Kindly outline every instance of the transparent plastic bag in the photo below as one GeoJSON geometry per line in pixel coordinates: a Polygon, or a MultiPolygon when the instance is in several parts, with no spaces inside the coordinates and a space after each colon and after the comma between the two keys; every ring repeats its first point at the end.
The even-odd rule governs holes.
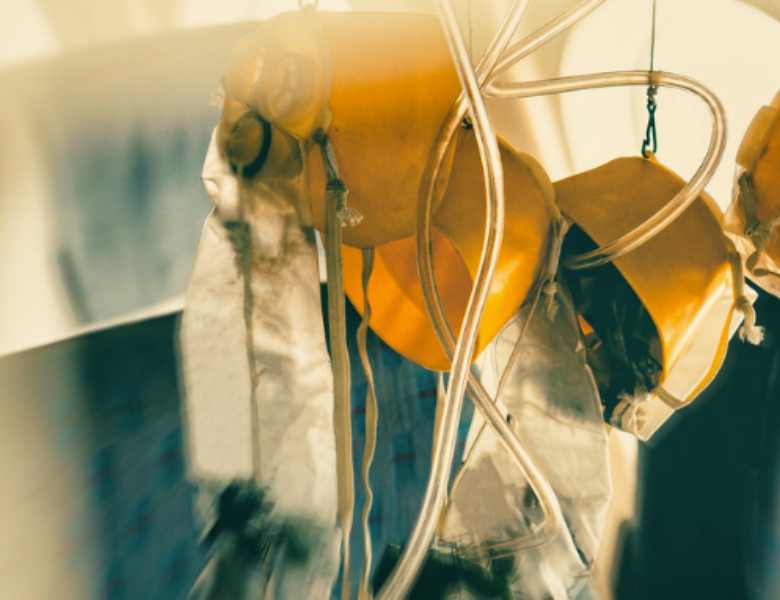
{"type": "MultiPolygon", "coordinates": [[[[559,535],[546,545],[515,554],[502,551],[502,545],[532,532],[540,523],[542,515],[535,497],[522,474],[516,468],[492,430],[475,422],[480,431],[455,481],[440,532],[443,542],[456,547],[461,554],[479,561],[506,576],[516,598],[572,598],[589,578],[598,547],[603,522],[611,493],[607,451],[607,440],[596,384],[586,360],[586,354],[572,300],[566,288],[560,280],[555,297],[558,308],[556,314],[541,309],[534,312],[507,373],[499,401],[512,427],[556,493],[566,523],[559,535]]],[[[529,310],[525,305],[487,350],[483,380],[489,392],[494,393],[513,352],[529,310]]]]}
{"type": "MultiPolygon", "coordinates": [[[[578,313],[582,316],[589,363],[597,383],[604,412],[604,420],[612,426],[631,431],[629,408],[649,401],[663,374],[663,351],[656,327],[649,313],[636,294],[614,265],[608,264],[595,269],[572,272],[569,276],[573,299],[578,313]]],[[[580,229],[572,227],[567,242],[586,245],[588,241],[580,229]]]]}
{"type": "MultiPolygon", "coordinates": [[[[204,168],[204,182],[215,208],[207,220],[186,299],[181,331],[182,366],[187,399],[186,410],[189,438],[189,465],[192,475],[207,488],[236,479],[252,480],[266,490],[274,505],[273,516],[280,521],[304,518],[318,534],[309,544],[314,550],[307,562],[285,561],[283,554],[266,559],[274,562],[274,598],[327,598],[338,570],[340,535],[336,527],[336,482],[333,425],[333,384],[322,319],[316,245],[312,227],[301,143],[273,126],[265,132],[272,140],[260,174],[247,175],[247,169],[230,163],[215,131],[204,168]]],[[[216,544],[215,565],[236,552],[229,539],[216,544]]],[[[255,566],[248,564],[241,577],[252,579],[255,566]]],[[[242,118],[256,118],[249,113],[242,118]]]]}

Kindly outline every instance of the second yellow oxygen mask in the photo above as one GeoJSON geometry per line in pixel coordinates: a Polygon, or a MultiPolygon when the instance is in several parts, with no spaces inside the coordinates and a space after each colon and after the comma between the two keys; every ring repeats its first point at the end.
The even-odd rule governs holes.
{"type": "MultiPolygon", "coordinates": [[[[480,330],[475,356],[486,347],[516,312],[533,286],[550,239],[550,214],[548,210],[554,195],[552,185],[541,166],[529,155],[514,152],[502,146],[506,202],[506,220],[502,249],[480,330]]],[[[434,269],[445,313],[454,331],[460,328],[481,255],[485,223],[484,188],[480,159],[473,132],[462,129],[457,140],[451,175],[439,208],[433,219],[432,236],[434,269]]],[[[417,272],[415,255],[416,238],[410,237],[379,246],[369,289],[369,300],[372,312],[371,326],[385,342],[406,357],[430,369],[449,371],[449,362],[440,346],[426,312],[417,272]]],[[[345,289],[353,304],[363,313],[360,250],[343,247],[345,289]]]]}
{"type": "MultiPolygon", "coordinates": [[[[681,216],[650,240],[611,263],[594,269],[569,272],[579,312],[596,333],[590,336],[590,362],[598,382],[608,421],[646,440],[676,409],[693,399],[715,376],[725,356],[734,304],[731,267],[726,242],[720,228],[720,209],[706,193],[702,193],[681,216]]],[[[556,199],[562,211],[576,226],[568,235],[564,251],[578,253],[613,241],[647,220],[683,187],[684,182],[655,159],[620,158],[598,168],[555,183],[556,199]]]]}
{"type": "Polygon", "coordinates": [[[755,116],[743,139],[737,155],[736,178],[733,201],[725,215],[724,226],[734,241],[741,254],[745,257],[748,276],[766,291],[780,298],[780,237],[777,231],[780,220],[780,92],[768,106],[763,106],[755,116]]]}

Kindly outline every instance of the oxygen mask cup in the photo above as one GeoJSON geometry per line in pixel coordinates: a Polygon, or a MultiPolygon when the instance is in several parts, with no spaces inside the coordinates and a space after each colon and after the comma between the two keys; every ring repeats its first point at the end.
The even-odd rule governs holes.
{"type": "MultiPolygon", "coordinates": [[[[273,571],[274,598],[327,598],[338,571],[340,535],[336,527],[336,469],[333,427],[333,388],[331,368],[324,336],[317,255],[304,162],[304,144],[251,111],[246,111],[225,136],[215,130],[203,170],[203,180],[215,208],[207,219],[186,299],[181,331],[182,365],[186,393],[190,470],[205,490],[218,488],[235,479],[251,480],[256,488],[262,487],[273,504],[272,518],[281,523],[294,520],[306,522],[308,560],[289,560],[284,550],[267,555],[265,567],[246,561],[244,576],[252,580],[260,570],[273,571]]],[[[215,541],[214,569],[237,551],[229,538],[215,541]]],[[[196,598],[219,598],[219,577],[205,578],[196,598]]]]}
{"type": "MultiPolygon", "coordinates": [[[[722,214],[713,199],[702,191],[682,213],[645,242],[625,254],[603,264],[581,268],[567,259],[567,276],[587,340],[590,364],[600,390],[606,421],[646,441],[677,410],[689,404],[712,381],[723,363],[729,339],[744,317],[739,336],[755,342],[761,336],[743,280],[739,261],[722,232],[722,214]]],[[[556,199],[562,211],[574,224],[565,238],[564,254],[577,256],[628,235],[635,228],[650,222],[669,206],[669,198],[684,197],[685,181],[651,157],[622,157],[591,170],[555,182],[556,199]]]]}
{"type": "Polygon", "coordinates": [[[597,388],[589,366],[572,299],[559,274],[555,299],[557,311],[538,308],[529,316],[533,303],[526,303],[487,350],[482,380],[493,396],[504,378],[498,402],[506,413],[508,421],[557,496],[565,522],[562,532],[544,546],[517,551],[511,548],[540,526],[543,515],[533,492],[494,433],[478,422],[473,425],[479,432],[454,483],[441,531],[443,541],[456,545],[461,553],[505,575],[516,597],[535,599],[567,599],[575,596],[588,579],[598,549],[603,521],[611,494],[606,435],[597,388]]]}

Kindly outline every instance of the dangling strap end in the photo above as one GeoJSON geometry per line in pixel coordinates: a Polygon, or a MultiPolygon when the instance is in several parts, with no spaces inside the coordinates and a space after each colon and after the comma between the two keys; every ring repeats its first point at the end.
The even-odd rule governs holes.
{"type": "Polygon", "coordinates": [[[742,313],[744,321],[739,333],[741,341],[745,341],[758,346],[762,341],[764,337],[764,328],[756,325],[756,313],[754,308],[750,301],[745,294],[745,283],[744,274],[741,256],[737,250],[733,241],[727,237],[724,237],[728,252],[728,259],[731,264],[733,272],[733,280],[735,303],[735,309],[742,313]]]}
{"type": "Polygon", "coordinates": [[[358,210],[353,207],[347,206],[343,206],[338,211],[338,218],[342,227],[353,227],[358,225],[362,221],[364,217],[358,210]]]}
{"type": "Polygon", "coordinates": [[[754,308],[747,297],[743,295],[737,299],[735,308],[743,314],[744,322],[739,332],[740,338],[743,342],[746,341],[754,345],[760,345],[764,338],[764,328],[760,326],[756,325],[756,313],[754,308]]]}
{"type": "Polygon", "coordinates": [[[326,193],[336,199],[336,209],[338,219],[342,227],[353,227],[359,224],[363,220],[363,216],[357,209],[347,206],[346,202],[346,198],[348,191],[346,186],[343,181],[339,178],[337,165],[332,143],[325,130],[319,129],[313,134],[313,139],[320,147],[324,165],[328,179],[326,186],[326,193]]]}

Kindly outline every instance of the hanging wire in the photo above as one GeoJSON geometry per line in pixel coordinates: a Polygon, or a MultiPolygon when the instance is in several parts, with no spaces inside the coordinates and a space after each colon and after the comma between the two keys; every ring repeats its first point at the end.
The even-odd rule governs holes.
{"type": "Polygon", "coordinates": [[[472,1],[468,0],[468,12],[469,44],[468,51],[470,60],[473,65],[474,63],[474,54],[473,49],[474,39],[473,16],[472,5],[472,1]]]}
{"type": "Polygon", "coordinates": [[[642,145],[642,156],[647,158],[647,149],[650,144],[652,138],[652,152],[656,154],[658,147],[658,142],[655,116],[657,105],[655,98],[658,92],[658,86],[653,84],[655,42],[656,22],[656,14],[657,0],[653,0],[653,7],[651,27],[651,41],[650,56],[649,79],[650,83],[647,90],[647,99],[648,121],[644,139],[642,145]]]}

